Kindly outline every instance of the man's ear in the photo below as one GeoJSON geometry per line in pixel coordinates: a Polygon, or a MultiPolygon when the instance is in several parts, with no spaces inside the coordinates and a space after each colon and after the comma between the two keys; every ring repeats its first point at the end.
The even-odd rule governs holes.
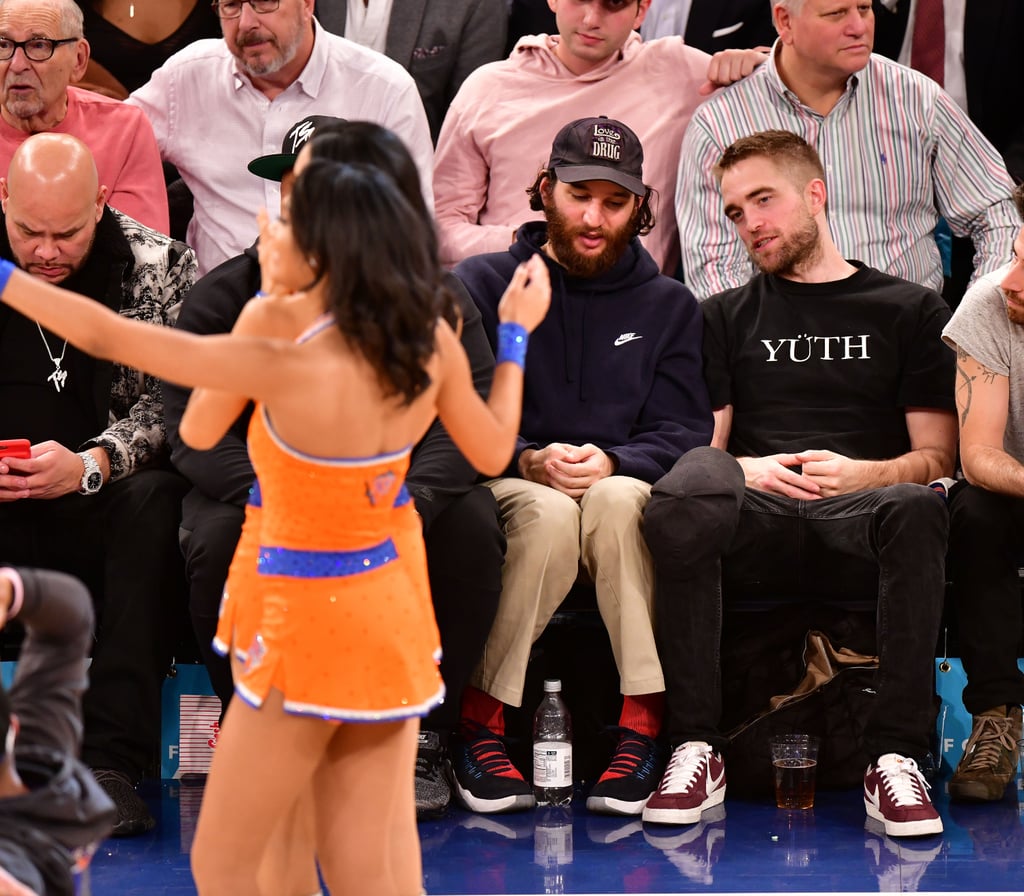
{"type": "Polygon", "coordinates": [[[76,83],[80,81],[84,78],[88,65],[91,52],[89,42],[82,37],[75,46],[76,59],[71,74],[71,83],[76,83]]]}
{"type": "Polygon", "coordinates": [[[95,221],[98,223],[102,216],[108,195],[108,187],[105,185],[101,185],[98,190],[96,201],[96,210],[95,221]]]}
{"type": "Polygon", "coordinates": [[[638,5],[637,14],[634,20],[633,30],[639,29],[649,10],[651,4],[651,0],[639,0],[638,5]]]}
{"type": "Polygon", "coordinates": [[[8,183],[6,177],[0,177],[0,207],[6,215],[9,196],[8,183]]]}
{"type": "Polygon", "coordinates": [[[805,189],[805,197],[807,201],[811,215],[815,216],[825,208],[827,200],[827,191],[825,183],[821,178],[813,178],[807,185],[805,189]]]}
{"type": "Polygon", "coordinates": [[[792,18],[792,14],[788,8],[775,1],[772,11],[772,17],[773,23],[777,32],[784,43],[791,43],[792,18]]]}

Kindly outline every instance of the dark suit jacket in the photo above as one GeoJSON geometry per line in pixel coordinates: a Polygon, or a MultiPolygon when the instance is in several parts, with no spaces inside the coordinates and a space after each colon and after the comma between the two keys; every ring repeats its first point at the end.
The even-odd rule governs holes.
{"type": "Polygon", "coordinates": [[[687,44],[709,53],[714,53],[725,49],[770,46],[777,36],[772,20],[772,9],[767,0],[694,0],[687,23],[684,39],[687,44]]]}
{"type": "MultiPolygon", "coordinates": [[[[408,70],[416,82],[428,119],[432,136],[435,143],[450,102],[466,77],[480,65],[503,58],[505,51],[507,12],[506,0],[394,0],[393,12],[389,23],[385,53],[408,70]]],[[[316,15],[319,22],[328,31],[344,36],[346,17],[346,0],[316,0],[316,15]]]]}
{"type": "MultiPolygon", "coordinates": [[[[1015,106],[1024,88],[1024,2],[1020,0],[967,0],[964,27],[964,60],[969,116],[1002,154],[1012,177],[1018,181],[1024,181],[1024,117],[1015,106]]],[[[900,0],[894,14],[875,1],[876,24],[875,51],[894,59],[898,57],[906,31],[910,5],[909,0],[900,0]]]]}

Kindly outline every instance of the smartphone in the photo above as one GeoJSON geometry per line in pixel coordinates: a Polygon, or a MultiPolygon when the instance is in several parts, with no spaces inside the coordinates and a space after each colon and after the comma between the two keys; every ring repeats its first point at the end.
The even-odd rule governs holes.
{"type": "Polygon", "coordinates": [[[13,439],[9,440],[0,440],[0,458],[6,457],[27,458],[31,458],[31,446],[28,439],[13,439]]]}

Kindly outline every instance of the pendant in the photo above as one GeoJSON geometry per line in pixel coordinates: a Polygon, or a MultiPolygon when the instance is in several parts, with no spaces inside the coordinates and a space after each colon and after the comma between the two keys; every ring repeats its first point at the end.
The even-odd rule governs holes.
{"type": "Polygon", "coordinates": [[[56,392],[60,393],[65,384],[67,377],[67,371],[61,369],[60,360],[55,360],[55,370],[46,379],[53,383],[56,392]]]}

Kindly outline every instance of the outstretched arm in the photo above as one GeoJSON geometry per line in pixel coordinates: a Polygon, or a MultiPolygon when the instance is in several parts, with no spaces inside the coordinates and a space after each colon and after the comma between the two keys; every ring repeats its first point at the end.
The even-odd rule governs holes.
{"type": "Polygon", "coordinates": [[[232,336],[199,336],[170,328],[129,320],[90,299],[41,281],[17,269],[5,260],[0,260],[0,300],[95,357],[113,360],[185,386],[205,386],[264,400],[279,392],[280,368],[291,345],[288,341],[232,336]]]}
{"type": "MultiPolygon", "coordinates": [[[[498,476],[506,469],[511,459],[520,422],[523,384],[523,368],[514,358],[506,358],[500,349],[490,394],[486,404],[474,390],[466,354],[451,328],[443,320],[438,327],[438,347],[441,358],[442,379],[437,398],[438,413],[453,440],[472,465],[486,475],[498,476]]],[[[516,324],[531,332],[544,319],[550,300],[550,285],[547,267],[538,255],[517,268],[499,306],[500,325],[516,324]]]]}

